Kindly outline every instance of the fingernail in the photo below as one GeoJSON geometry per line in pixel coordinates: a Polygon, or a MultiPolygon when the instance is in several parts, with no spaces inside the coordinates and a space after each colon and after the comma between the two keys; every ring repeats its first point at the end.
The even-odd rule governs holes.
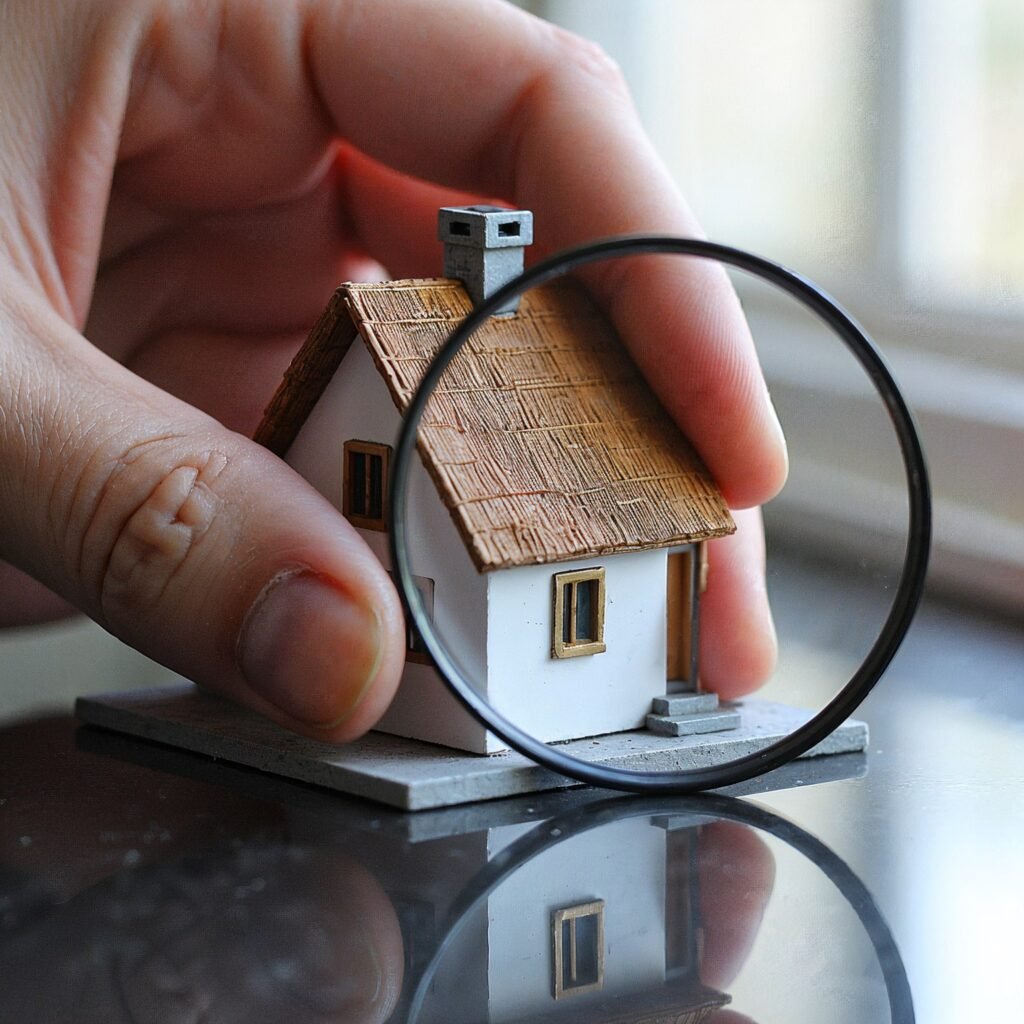
{"type": "Polygon", "coordinates": [[[338,725],[354,713],[376,677],[382,654],[382,627],[375,611],[356,601],[329,580],[307,571],[277,576],[262,591],[247,616],[239,638],[238,659],[244,677],[251,689],[289,716],[305,724],[327,729],[338,725]]]}

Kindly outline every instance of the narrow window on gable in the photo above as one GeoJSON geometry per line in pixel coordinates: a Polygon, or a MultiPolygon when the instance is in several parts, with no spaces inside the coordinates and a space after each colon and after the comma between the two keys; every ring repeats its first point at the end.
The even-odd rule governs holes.
{"type": "Polygon", "coordinates": [[[388,469],[391,450],[389,446],[370,442],[351,440],[344,444],[343,489],[343,513],[353,525],[361,528],[382,531],[386,530],[388,469]]]}
{"type": "MultiPolygon", "coordinates": [[[[408,621],[406,630],[407,638],[407,661],[423,664],[433,664],[432,660],[419,632],[412,623],[408,621]]],[[[434,580],[427,577],[413,576],[413,581],[423,602],[428,619],[432,620],[434,612],[434,580]]]]}
{"type": "MultiPolygon", "coordinates": [[[[424,643],[421,635],[409,617],[406,615],[406,660],[413,663],[433,665],[433,661],[424,643]]],[[[423,603],[424,609],[428,620],[433,621],[434,611],[434,603],[435,581],[430,578],[413,575],[412,580],[423,603]]],[[[396,582],[394,574],[389,572],[393,582],[396,582]]]]}
{"type": "Polygon", "coordinates": [[[602,653],[606,650],[604,639],[605,573],[603,567],[585,570],[554,574],[554,619],[552,641],[552,657],[564,658],[602,653]]]}

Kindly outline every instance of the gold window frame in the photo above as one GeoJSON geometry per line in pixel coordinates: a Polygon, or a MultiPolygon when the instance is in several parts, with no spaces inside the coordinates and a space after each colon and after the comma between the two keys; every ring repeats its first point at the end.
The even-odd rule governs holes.
{"type": "Polygon", "coordinates": [[[355,527],[383,532],[387,530],[387,521],[389,514],[389,467],[391,447],[380,443],[355,440],[345,441],[343,455],[342,512],[355,527]],[[366,465],[364,481],[365,494],[370,494],[370,458],[381,458],[381,517],[372,517],[355,514],[352,509],[352,488],[354,483],[352,473],[352,457],[355,453],[366,456],[366,465]]]}
{"type": "Polygon", "coordinates": [[[556,1000],[602,989],[604,984],[604,912],[605,904],[602,899],[554,911],[552,915],[553,960],[553,993],[556,1000]],[[581,917],[596,917],[596,979],[588,984],[565,984],[567,967],[570,981],[575,978],[577,972],[576,965],[577,947],[576,924],[581,917]],[[569,942],[570,962],[565,964],[562,937],[565,922],[569,922],[570,934],[569,942]]]}
{"type": "Polygon", "coordinates": [[[604,640],[605,608],[605,571],[603,567],[559,573],[553,575],[553,610],[552,657],[560,659],[604,653],[607,649],[604,640]],[[582,583],[596,583],[597,597],[593,611],[595,637],[576,641],[576,616],[578,596],[578,586],[582,583]],[[564,641],[565,627],[563,589],[566,585],[572,587],[569,605],[568,642],[564,641]]]}

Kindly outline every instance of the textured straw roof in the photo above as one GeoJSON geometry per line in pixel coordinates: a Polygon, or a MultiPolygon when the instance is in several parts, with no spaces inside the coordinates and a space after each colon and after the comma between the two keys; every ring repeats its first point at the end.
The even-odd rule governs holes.
{"type": "MultiPolygon", "coordinates": [[[[491,318],[471,339],[449,367],[426,408],[419,435],[420,454],[480,571],[681,544],[733,532],[730,513],[704,466],[647,387],[607,320],[578,286],[562,281],[527,293],[515,318],[491,318]]],[[[336,294],[272,402],[256,438],[279,452],[285,450],[353,339],[352,323],[365,341],[399,411],[404,412],[434,353],[472,307],[461,283],[446,278],[343,286],[336,294]]]]}

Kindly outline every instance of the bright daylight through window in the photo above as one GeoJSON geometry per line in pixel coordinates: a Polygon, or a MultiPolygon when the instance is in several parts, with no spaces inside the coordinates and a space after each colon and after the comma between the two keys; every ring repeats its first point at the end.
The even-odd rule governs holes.
{"type": "MultiPolygon", "coordinates": [[[[1017,0],[771,0],[636,0],[629,4],[592,0],[550,0],[528,4],[537,13],[599,42],[622,67],[648,129],[710,236],[786,263],[824,285],[869,328],[893,366],[919,419],[931,465],[936,501],[934,579],[1006,607],[1024,609],[1024,401],[1024,104],[1024,5],[1017,0]]],[[[827,340],[776,295],[737,279],[791,446],[793,473],[783,497],[769,510],[772,530],[830,545],[838,541],[859,559],[899,542],[905,502],[894,468],[892,437],[856,365],[831,358],[827,340]]]]}

